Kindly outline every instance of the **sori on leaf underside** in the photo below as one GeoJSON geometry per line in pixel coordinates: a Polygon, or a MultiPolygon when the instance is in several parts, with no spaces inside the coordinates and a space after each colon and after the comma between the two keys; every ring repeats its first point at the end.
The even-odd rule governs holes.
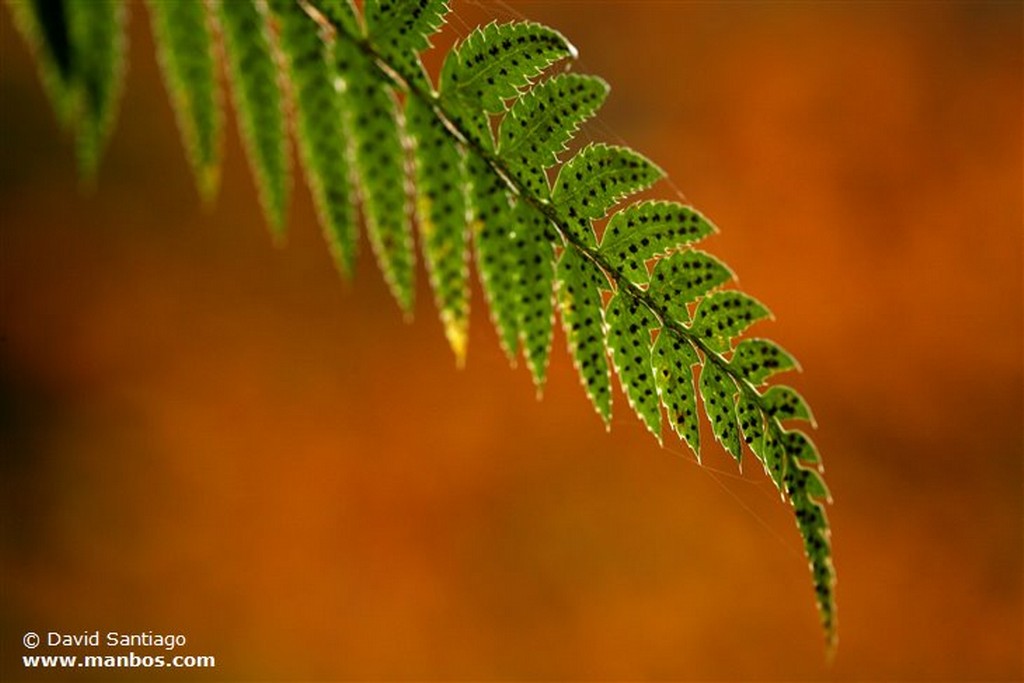
{"type": "MultiPolygon", "coordinates": [[[[361,223],[388,285],[404,312],[414,303],[415,229],[445,333],[460,365],[467,350],[471,253],[504,351],[513,362],[521,352],[539,390],[544,384],[557,309],[582,385],[604,423],[611,421],[613,368],[631,408],[660,442],[665,422],[700,458],[699,404],[717,441],[738,462],[747,448],[793,508],[810,566],[817,604],[829,650],[836,644],[835,574],[825,504],[830,501],[818,451],[799,423],[814,424],[807,402],[791,387],[768,383],[776,374],[799,367],[792,355],[768,339],[742,336],[752,324],[771,316],[766,306],[735,288],[733,273],[723,262],[693,246],[716,229],[701,212],[675,201],[628,199],[663,178],[663,171],[631,148],[590,143],[562,162],[577,129],[600,109],[610,89],[601,78],[551,68],[575,56],[575,48],[557,31],[533,22],[492,23],[471,32],[447,53],[436,85],[419,58],[450,11],[446,0],[364,0],[361,11],[349,0],[221,0],[177,2],[147,0],[160,64],[187,156],[202,198],[215,196],[220,175],[225,117],[218,58],[223,60],[240,129],[265,215],[274,234],[283,237],[291,183],[289,140],[293,135],[329,249],[342,275],[352,273],[361,223]]],[[[92,177],[116,117],[125,64],[127,2],[120,0],[6,0],[16,24],[36,59],[40,78],[63,126],[72,130],[83,175],[92,177]]]]}

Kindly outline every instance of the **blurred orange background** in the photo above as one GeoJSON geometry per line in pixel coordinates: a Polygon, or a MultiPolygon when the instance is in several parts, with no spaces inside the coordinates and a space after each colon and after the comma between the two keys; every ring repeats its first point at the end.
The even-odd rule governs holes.
{"type": "MultiPolygon", "coordinates": [[[[71,143],[54,121],[23,43],[0,11],[0,221],[3,591],[3,679],[23,679],[21,637],[26,630],[181,632],[191,654],[215,654],[214,680],[374,679],[1017,680],[1022,679],[1022,391],[1022,5],[1018,3],[797,3],[571,2],[473,3],[454,0],[455,18],[437,44],[444,47],[479,22],[524,16],[561,29],[581,51],[576,70],[601,74],[613,87],[608,104],[583,137],[630,144],[666,169],[674,185],[723,229],[705,245],[738,272],[744,289],[771,307],[778,320],[756,328],[796,354],[806,372],[788,378],[811,402],[835,504],[829,508],[838,574],[840,645],[835,663],[826,665],[807,569],[791,514],[757,466],[738,469],[717,446],[708,445],[701,467],[677,441],[660,450],[617,394],[613,430],[607,435],[583,394],[558,330],[545,395],[537,402],[526,368],[508,369],[475,283],[468,366],[458,371],[444,340],[421,267],[416,320],[406,323],[387,293],[365,240],[355,281],[339,282],[323,245],[306,188],[296,183],[287,249],[272,246],[232,122],[227,132],[225,183],[212,211],[199,205],[157,69],[146,8],[133,4],[127,91],[95,192],[81,190],[71,143]]],[[[102,677],[151,678],[154,672],[106,671],[102,677]]]]}

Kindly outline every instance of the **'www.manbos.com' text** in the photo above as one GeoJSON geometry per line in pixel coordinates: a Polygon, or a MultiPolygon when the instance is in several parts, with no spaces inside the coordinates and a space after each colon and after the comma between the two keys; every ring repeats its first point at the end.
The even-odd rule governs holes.
{"type": "Polygon", "coordinates": [[[162,655],[138,655],[132,651],[126,654],[112,655],[22,655],[24,668],[55,669],[98,668],[215,668],[217,664],[213,655],[177,655],[170,657],[162,655]]]}

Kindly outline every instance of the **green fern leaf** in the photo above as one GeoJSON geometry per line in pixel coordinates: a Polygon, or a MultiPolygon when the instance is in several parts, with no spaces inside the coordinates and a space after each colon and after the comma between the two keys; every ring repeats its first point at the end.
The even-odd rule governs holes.
{"type": "Polygon", "coordinates": [[[706,360],[701,370],[699,383],[705,411],[717,441],[739,462],[741,458],[740,438],[737,423],[735,400],[737,389],[735,382],[716,363],[706,360]]]}
{"type": "Polygon", "coordinates": [[[815,445],[807,435],[801,431],[793,429],[782,432],[782,443],[781,445],[785,452],[794,462],[798,461],[807,464],[821,464],[820,456],[815,445]]]}
{"type": "Polygon", "coordinates": [[[261,5],[233,0],[220,0],[216,3],[228,63],[234,104],[242,137],[246,148],[265,216],[276,238],[283,241],[291,178],[283,105],[277,67],[272,50],[271,38],[261,5]]]}
{"type": "Polygon", "coordinates": [[[439,91],[453,124],[468,135],[472,141],[489,149],[494,145],[487,114],[505,112],[504,100],[517,97],[523,87],[553,63],[575,54],[575,50],[561,34],[547,27],[530,22],[503,24],[493,23],[475,30],[447,54],[441,71],[439,91]]]}
{"type": "Polygon", "coordinates": [[[799,367],[794,358],[782,348],[770,340],[752,338],[741,341],[734,351],[730,360],[730,365],[737,374],[755,386],[759,386],[775,374],[799,367]]]}
{"type": "Polygon", "coordinates": [[[127,41],[125,26],[127,19],[127,6],[120,0],[93,0],[89,2],[70,2],[66,4],[71,48],[71,63],[74,88],[74,109],[77,150],[80,169],[86,178],[94,177],[101,156],[117,117],[118,105],[123,87],[127,41]]]}
{"type": "Polygon", "coordinates": [[[324,234],[337,268],[344,277],[353,273],[357,252],[358,226],[346,144],[350,134],[345,128],[333,71],[323,42],[318,35],[315,21],[291,0],[273,0],[270,6],[278,20],[280,45],[287,62],[294,105],[296,132],[306,177],[324,234]]]}
{"type": "Polygon", "coordinates": [[[609,264],[637,285],[650,281],[645,261],[681,248],[686,245],[695,242],[716,231],[715,227],[697,211],[677,203],[661,201],[646,201],[629,206],[612,216],[602,237],[599,251],[609,264]]]}
{"type": "Polygon", "coordinates": [[[468,339],[469,313],[468,235],[465,155],[428,105],[417,99],[409,98],[406,107],[408,130],[415,143],[416,197],[418,221],[427,268],[446,336],[460,366],[464,363],[468,339]]]}
{"type": "Polygon", "coordinates": [[[198,2],[168,2],[164,0],[148,0],[147,5],[152,21],[160,65],[186,153],[194,174],[199,192],[204,201],[211,201],[219,185],[223,129],[224,124],[212,42],[212,30],[206,4],[198,2]]]}
{"type": "Polygon", "coordinates": [[[429,89],[429,80],[417,53],[430,46],[429,37],[441,27],[449,8],[446,0],[365,0],[365,14],[368,36],[388,64],[405,79],[411,80],[418,86],[429,89]]]}
{"type": "Polygon", "coordinates": [[[547,218],[531,205],[520,200],[514,208],[515,226],[511,235],[509,256],[512,260],[514,290],[517,298],[516,306],[517,326],[527,363],[539,392],[543,388],[552,339],[553,325],[553,308],[554,250],[551,242],[555,236],[548,226],[547,218]]]}
{"type": "Polygon", "coordinates": [[[71,102],[73,83],[71,47],[67,13],[64,0],[7,0],[7,5],[12,15],[14,25],[24,40],[35,60],[40,80],[58,121],[63,127],[71,124],[71,102]]]}
{"type": "Polygon", "coordinates": [[[694,314],[692,330],[705,345],[713,351],[722,352],[729,350],[731,339],[740,334],[756,321],[770,317],[768,309],[751,297],[741,292],[729,290],[712,294],[701,300],[694,314]]]}
{"type": "Polygon", "coordinates": [[[652,350],[653,366],[657,388],[662,402],[666,409],[671,427],[681,439],[685,441],[700,462],[700,434],[693,371],[693,366],[700,364],[700,359],[691,344],[670,330],[662,328],[652,350]]]}
{"type": "Polygon", "coordinates": [[[661,442],[661,415],[651,356],[651,330],[657,327],[657,322],[646,308],[633,298],[619,292],[609,301],[605,316],[608,324],[608,347],[623,390],[633,409],[656,438],[661,442]]]}
{"type": "Polygon", "coordinates": [[[414,257],[412,231],[405,183],[405,156],[395,99],[385,78],[372,60],[354,43],[344,38],[336,41],[334,54],[337,71],[344,84],[344,100],[354,144],[354,157],[361,188],[367,231],[379,266],[394,296],[407,315],[411,315],[414,299],[414,257]]]}
{"type": "Polygon", "coordinates": [[[785,440],[786,434],[778,426],[777,422],[766,420],[766,428],[759,444],[756,440],[752,442],[752,450],[754,454],[762,464],[766,472],[780,492],[784,494],[783,477],[787,464],[790,460],[784,441],[780,440],[780,436],[785,440]]]}
{"type": "Polygon", "coordinates": [[[471,190],[471,232],[474,238],[477,267],[492,320],[497,330],[502,347],[511,364],[515,365],[519,335],[517,304],[514,294],[515,278],[514,262],[511,256],[511,234],[515,221],[508,195],[508,189],[501,178],[497,176],[482,158],[471,154],[466,160],[471,190]]]}
{"type": "Polygon", "coordinates": [[[763,443],[765,432],[765,419],[764,414],[755,399],[746,392],[741,391],[736,404],[736,415],[743,441],[761,462],[765,462],[763,443]]]}
{"type": "Polygon", "coordinates": [[[561,74],[541,83],[516,100],[502,121],[499,132],[497,153],[526,191],[545,197],[550,190],[545,170],[557,162],[557,154],[563,150],[581,123],[595,114],[605,99],[609,89],[606,82],[596,77],[571,74],[561,74]]]}
{"type": "Polygon", "coordinates": [[[780,421],[790,419],[802,419],[814,424],[814,420],[809,407],[804,399],[792,387],[777,385],[768,389],[762,396],[762,402],[768,415],[780,421]]]}
{"type": "Polygon", "coordinates": [[[700,250],[685,250],[671,255],[656,262],[648,291],[651,298],[662,307],[673,319],[684,322],[689,320],[689,311],[687,306],[717,287],[735,278],[731,270],[716,258],[700,250]]]}
{"type": "MultiPolygon", "coordinates": [[[[449,12],[447,0],[364,0],[362,16],[351,0],[212,0],[219,19],[235,108],[263,208],[272,229],[282,235],[290,188],[290,163],[281,86],[288,83],[305,174],[340,271],[352,271],[357,244],[357,197],[378,264],[402,309],[412,311],[415,275],[409,189],[413,183],[425,262],[445,332],[460,364],[465,354],[469,320],[468,251],[470,235],[487,306],[505,352],[514,364],[521,346],[538,391],[544,386],[551,347],[555,296],[572,356],[587,395],[607,425],[611,418],[610,358],[631,408],[660,441],[663,404],[674,432],[701,458],[697,392],[717,442],[739,462],[745,442],[794,510],[810,565],[821,619],[830,647],[835,645],[836,619],[831,540],[823,505],[830,500],[816,446],[804,432],[782,427],[793,419],[815,423],[808,404],[794,389],[779,385],[758,389],[776,374],[799,366],[793,357],[768,339],[740,339],[750,325],[771,315],[762,304],[735,289],[718,289],[735,278],[727,266],[691,245],[716,229],[693,208],[667,201],[639,201],[611,215],[599,239],[594,223],[607,217],[618,203],[647,188],[665,174],[649,160],[628,148],[592,143],[560,167],[553,185],[548,176],[581,123],[598,111],[609,91],[597,77],[565,73],[534,83],[554,64],[576,52],[558,31],[525,21],[476,29],[446,54],[436,94],[419,56],[449,12]],[[405,163],[408,142],[414,164],[405,163]],[[267,21],[268,3],[277,21],[267,21]]],[[[93,172],[116,114],[123,66],[124,1],[6,0],[32,50],[55,110],[73,121],[82,168],[93,172]]],[[[221,119],[205,4],[149,1],[161,62],[185,144],[202,192],[213,193],[220,161],[221,119]]]]}
{"type": "Polygon", "coordinates": [[[578,251],[566,248],[559,259],[556,269],[557,290],[560,311],[569,348],[582,383],[592,403],[606,425],[610,427],[611,409],[610,371],[603,341],[605,336],[603,308],[600,289],[608,286],[606,278],[594,264],[582,257],[578,251]]]}
{"type": "Polygon", "coordinates": [[[561,168],[552,193],[551,201],[557,213],[573,236],[589,247],[596,246],[596,237],[588,219],[602,219],[611,207],[629,195],[649,187],[664,176],[664,172],[643,156],[627,148],[602,144],[591,144],[582,150],[561,168]]]}
{"type": "Polygon", "coordinates": [[[835,571],[832,559],[831,536],[824,508],[817,500],[829,501],[830,497],[823,481],[817,472],[795,465],[785,473],[786,489],[794,509],[798,528],[803,539],[806,553],[809,560],[820,617],[829,648],[834,649],[836,640],[835,571]]]}

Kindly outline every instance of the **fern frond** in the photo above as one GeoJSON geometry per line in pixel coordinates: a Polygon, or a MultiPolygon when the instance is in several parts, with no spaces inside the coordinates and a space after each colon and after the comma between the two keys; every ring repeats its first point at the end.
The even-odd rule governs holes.
{"type": "Polygon", "coordinates": [[[236,115],[265,216],[276,239],[284,240],[286,215],[290,191],[291,175],[283,104],[278,69],[274,56],[263,4],[233,0],[215,0],[228,64],[236,115]]]}
{"type": "Polygon", "coordinates": [[[189,163],[192,168],[199,192],[204,201],[211,201],[219,186],[224,121],[213,47],[211,21],[206,4],[201,2],[168,2],[164,0],[148,0],[147,5],[151,18],[160,66],[189,163]]]}
{"type": "MultiPolygon", "coordinates": [[[[351,271],[357,241],[353,194],[361,199],[364,221],[378,264],[402,309],[413,310],[414,261],[410,198],[414,194],[423,253],[439,313],[459,364],[464,358],[469,322],[468,263],[470,239],[488,308],[504,350],[514,364],[521,348],[538,391],[544,386],[552,338],[555,300],[581,382],[605,425],[610,424],[612,365],[632,410],[661,442],[663,406],[673,431],[701,458],[698,397],[717,441],[739,462],[745,443],[793,508],[811,570],[819,612],[830,648],[836,637],[835,572],[824,504],[830,502],[817,449],[805,432],[786,428],[795,419],[815,425],[808,404],[793,388],[765,384],[780,372],[798,367],[795,358],[768,339],[741,339],[751,325],[772,315],[762,303],[734,288],[721,288],[736,278],[724,263],[692,245],[716,230],[709,220],[687,205],[657,199],[616,207],[666,175],[651,160],[626,147],[590,143],[558,168],[559,159],[581,123],[595,114],[607,96],[609,86],[597,77],[567,73],[541,78],[556,63],[576,54],[559,32],[532,22],[494,23],[474,30],[445,55],[436,93],[419,57],[449,11],[446,0],[366,0],[362,15],[350,0],[270,0],[295,104],[300,151],[319,214],[342,271],[351,271]]],[[[107,1],[66,5],[56,0],[37,0],[18,20],[54,85],[56,107],[65,82],[82,119],[76,128],[83,165],[92,168],[116,102],[120,69],[122,4],[107,1]],[[64,72],[59,9],[67,9],[69,68],[64,72]]],[[[268,221],[282,233],[290,179],[284,111],[264,0],[220,0],[216,3],[240,126],[268,221]]],[[[152,2],[162,52],[179,54],[187,41],[170,27],[172,10],[152,2]]],[[[203,93],[211,89],[186,66],[164,66],[203,93]]],[[[175,26],[199,22],[201,12],[192,8],[175,26]]],[[[200,53],[208,52],[206,39],[190,36],[200,53]]],[[[194,128],[217,128],[196,120],[194,128]]]]}
{"type": "Polygon", "coordinates": [[[126,64],[127,35],[125,29],[127,18],[127,5],[121,0],[95,0],[91,2],[70,2],[66,4],[71,50],[71,64],[73,83],[73,104],[77,150],[80,169],[86,178],[91,178],[96,172],[103,151],[116,120],[126,64]]]}
{"type": "Polygon", "coordinates": [[[323,232],[338,270],[346,277],[353,273],[357,252],[358,226],[347,146],[349,133],[344,124],[340,99],[326,46],[318,34],[318,25],[303,9],[290,0],[272,0],[270,7],[279,23],[279,44],[287,62],[295,113],[294,120],[301,159],[323,232]]]}

